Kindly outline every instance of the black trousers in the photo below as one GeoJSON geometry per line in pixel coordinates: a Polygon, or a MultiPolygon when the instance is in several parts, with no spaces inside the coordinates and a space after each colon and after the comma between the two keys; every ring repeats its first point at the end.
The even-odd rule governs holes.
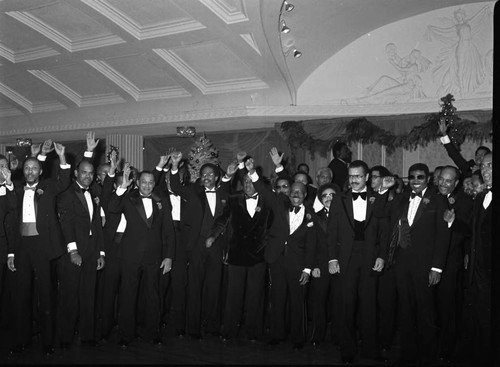
{"type": "Polygon", "coordinates": [[[54,323],[52,297],[53,289],[51,271],[51,261],[46,257],[41,249],[40,236],[22,236],[20,245],[15,257],[14,262],[15,266],[13,295],[15,319],[15,340],[16,344],[25,344],[30,342],[32,333],[31,331],[33,316],[33,303],[38,304],[38,310],[39,314],[37,317],[41,333],[43,346],[48,346],[53,344],[54,332],[54,323]]]}
{"type": "Polygon", "coordinates": [[[224,318],[224,334],[230,337],[236,337],[238,333],[238,325],[242,319],[242,316],[246,310],[245,327],[247,336],[251,339],[255,339],[262,336],[263,322],[264,301],[266,266],[265,261],[251,266],[246,266],[228,265],[228,285],[224,318]]]}
{"type": "MultiPolygon", "coordinates": [[[[106,261],[105,266],[102,270],[101,278],[102,284],[101,324],[101,336],[106,339],[107,339],[117,319],[117,312],[116,314],[120,283],[120,259],[117,251],[107,251],[106,256],[106,261]]],[[[113,246],[120,245],[115,243],[114,242],[113,246]]]]}
{"type": "Polygon", "coordinates": [[[349,262],[346,267],[341,265],[340,274],[341,301],[340,342],[340,349],[342,357],[349,358],[353,358],[357,352],[357,344],[356,323],[359,314],[361,336],[363,341],[361,353],[369,357],[378,355],[378,349],[376,337],[376,290],[378,274],[372,270],[373,264],[367,261],[364,249],[364,242],[360,241],[355,241],[353,245],[353,250],[349,262]]]}
{"type": "Polygon", "coordinates": [[[384,268],[379,277],[377,294],[378,316],[378,336],[380,347],[387,349],[392,345],[396,329],[397,309],[397,296],[396,279],[394,267],[389,268],[384,268]]]}

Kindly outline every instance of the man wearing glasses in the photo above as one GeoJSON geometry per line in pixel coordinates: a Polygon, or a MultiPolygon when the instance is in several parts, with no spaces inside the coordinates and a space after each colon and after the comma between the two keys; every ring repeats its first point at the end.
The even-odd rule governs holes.
{"type": "Polygon", "coordinates": [[[376,360],[380,359],[376,338],[376,288],[377,274],[383,270],[386,254],[386,227],[383,219],[374,214],[375,203],[382,202],[366,185],[370,173],[365,162],[357,160],[350,163],[348,170],[348,179],[351,189],[339,195],[335,195],[331,204],[328,224],[329,272],[333,274],[339,274],[341,298],[340,337],[340,347],[342,362],[351,364],[357,353],[357,341],[355,324],[357,319],[356,303],[361,314],[360,330],[363,340],[361,351],[361,356],[376,360]]]}

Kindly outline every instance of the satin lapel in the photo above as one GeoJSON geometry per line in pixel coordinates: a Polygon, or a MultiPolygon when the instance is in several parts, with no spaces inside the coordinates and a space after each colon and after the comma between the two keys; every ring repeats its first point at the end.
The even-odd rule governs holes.
{"type": "MultiPolygon", "coordinates": [[[[39,195],[38,196],[35,190],[34,199],[34,206],[35,214],[35,218],[37,218],[38,211],[38,207],[39,195]]],[[[38,184],[37,187],[39,186],[38,184]]]]}
{"type": "Polygon", "coordinates": [[[138,193],[135,193],[137,194],[130,198],[131,201],[137,210],[139,215],[148,227],[149,228],[150,227],[147,219],[145,210],[144,205],[141,198],[139,197],[138,193]]]}
{"type": "Polygon", "coordinates": [[[200,200],[202,208],[202,213],[205,213],[206,209],[207,211],[207,208],[210,213],[211,216],[211,212],[206,193],[203,190],[199,195],[200,200]]]}
{"type": "Polygon", "coordinates": [[[343,194],[341,199],[344,209],[347,214],[352,229],[354,230],[353,206],[352,199],[352,193],[353,192],[349,191],[347,193],[343,194]]]}
{"type": "Polygon", "coordinates": [[[374,203],[373,204],[370,202],[370,198],[375,196],[370,192],[368,190],[367,195],[367,199],[366,204],[367,208],[366,211],[365,224],[365,228],[367,227],[372,216],[373,211],[373,207],[374,203]]]}
{"type": "Polygon", "coordinates": [[[74,186],[73,188],[77,197],[82,204],[85,209],[86,207],[86,210],[89,216],[89,222],[90,220],[90,213],[87,202],[83,194],[78,186],[74,186]]]}
{"type": "Polygon", "coordinates": [[[322,210],[321,212],[317,214],[318,221],[318,224],[322,230],[326,233],[327,231],[327,224],[328,218],[325,212],[322,210]]]}
{"type": "Polygon", "coordinates": [[[290,231],[290,208],[291,202],[290,204],[289,200],[285,200],[284,202],[285,210],[285,214],[286,222],[288,230],[289,233],[290,231]]]}
{"type": "Polygon", "coordinates": [[[424,203],[425,199],[430,200],[430,196],[432,195],[429,189],[427,189],[425,194],[421,201],[420,202],[416,213],[413,221],[412,226],[419,220],[425,210],[425,208],[427,204],[424,203]]]}

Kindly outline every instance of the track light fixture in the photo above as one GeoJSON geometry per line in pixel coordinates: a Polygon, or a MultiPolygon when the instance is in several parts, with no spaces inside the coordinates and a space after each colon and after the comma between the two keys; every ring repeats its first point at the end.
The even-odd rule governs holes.
{"type": "Polygon", "coordinates": [[[290,3],[289,3],[285,0],[283,3],[284,7],[287,12],[291,12],[294,8],[294,5],[290,3]]]}
{"type": "Polygon", "coordinates": [[[284,20],[282,22],[281,33],[288,33],[290,32],[290,28],[286,26],[286,24],[284,20]]]}

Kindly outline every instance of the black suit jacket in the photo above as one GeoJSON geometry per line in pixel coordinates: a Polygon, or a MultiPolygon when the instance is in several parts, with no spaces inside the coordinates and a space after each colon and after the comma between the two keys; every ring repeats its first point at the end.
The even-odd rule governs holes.
{"type": "Polygon", "coordinates": [[[328,243],[327,239],[328,233],[328,217],[324,209],[319,210],[321,211],[316,212],[316,217],[317,221],[316,232],[317,241],[315,255],[314,268],[319,268],[322,274],[327,274],[328,270],[329,254],[328,243]]]}
{"type": "Polygon", "coordinates": [[[16,240],[18,227],[15,225],[16,219],[16,213],[17,203],[15,191],[10,191],[5,187],[5,195],[0,196],[0,265],[6,262],[8,253],[8,249],[12,243],[16,240]]]}
{"type": "Polygon", "coordinates": [[[305,212],[302,224],[290,235],[289,215],[290,201],[288,197],[281,193],[277,195],[267,188],[260,179],[253,183],[255,188],[266,204],[272,208],[273,214],[273,222],[268,232],[268,237],[264,257],[269,264],[274,263],[284,251],[286,245],[289,256],[296,256],[300,261],[302,267],[312,269],[314,265],[315,250],[316,244],[316,231],[314,227],[316,220],[312,208],[305,206],[305,212]]]}
{"type": "MultiPolygon", "coordinates": [[[[328,243],[330,260],[337,259],[341,268],[348,266],[352,252],[355,235],[355,226],[353,210],[352,190],[347,191],[347,192],[335,195],[331,204],[328,225],[328,243]]],[[[381,196],[377,195],[370,191],[367,191],[366,206],[366,215],[364,223],[364,251],[365,260],[371,264],[375,263],[376,258],[387,259],[388,228],[383,218],[375,214],[379,211],[378,206],[382,206],[386,203],[381,202],[381,196]]]]}
{"type": "Polygon", "coordinates": [[[265,204],[261,196],[258,197],[256,211],[253,217],[250,216],[246,207],[246,199],[244,193],[230,195],[228,203],[224,208],[223,214],[216,219],[212,229],[210,236],[218,237],[221,233],[227,229],[229,240],[228,259],[228,263],[232,265],[247,266],[251,266],[264,261],[264,251],[266,244],[266,237],[270,221],[271,208],[265,204]]]}
{"type": "Polygon", "coordinates": [[[153,209],[152,218],[147,219],[142,199],[138,190],[134,190],[119,196],[115,192],[112,196],[108,208],[110,213],[119,214],[123,213],[127,221],[127,226],[120,244],[122,248],[121,258],[128,262],[149,264],[159,262],[166,258],[174,259],[175,253],[175,234],[172,221],[170,202],[155,192],[152,196],[153,203],[153,209]]]}
{"type": "Polygon", "coordinates": [[[333,182],[338,185],[341,189],[342,190],[344,189],[344,185],[347,180],[348,176],[348,168],[346,163],[341,161],[337,158],[335,158],[329,163],[328,167],[332,170],[333,174],[333,182]]]}
{"type": "MultiPolygon", "coordinates": [[[[410,230],[411,245],[404,250],[406,260],[416,264],[422,269],[430,270],[433,267],[441,269],[445,268],[447,253],[449,245],[450,231],[447,224],[443,218],[444,212],[447,208],[447,200],[440,194],[428,189],[425,194],[420,203],[410,230]]],[[[403,216],[407,216],[411,191],[406,191],[396,196],[392,202],[391,219],[391,230],[403,216]]],[[[400,247],[396,255],[396,265],[402,258],[402,250],[400,247]]]]}
{"type": "MultiPolygon", "coordinates": [[[[39,182],[36,188],[34,201],[36,218],[36,228],[40,238],[40,246],[43,246],[43,251],[48,259],[54,259],[62,255],[65,251],[65,246],[58,217],[57,208],[57,196],[69,187],[70,183],[70,169],[60,169],[58,179],[44,179],[39,182]]],[[[17,223],[19,226],[22,222],[22,215],[24,195],[24,185],[21,185],[16,188],[18,214],[17,223]]],[[[20,242],[20,235],[10,252],[15,254],[16,250],[15,248],[20,242]]]]}
{"type": "Polygon", "coordinates": [[[100,203],[98,197],[91,194],[93,205],[93,210],[92,221],[90,220],[89,209],[85,197],[77,183],[73,182],[71,186],[58,197],[58,208],[60,221],[65,245],[72,242],[76,242],[77,248],[80,255],[85,259],[97,259],[100,255],[100,251],[105,251],[104,244],[100,208],[100,203]],[[95,237],[95,241],[90,240],[90,233],[95,237]]]}

